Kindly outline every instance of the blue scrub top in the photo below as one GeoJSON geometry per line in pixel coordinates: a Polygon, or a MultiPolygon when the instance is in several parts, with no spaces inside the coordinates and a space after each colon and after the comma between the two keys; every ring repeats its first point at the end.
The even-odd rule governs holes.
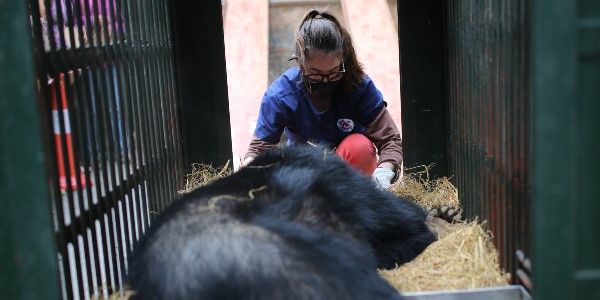
{"type": "Polygon", "coordinates": [[[338,145],[343,138],[353,133],[365,133],[367,127],[376,117],[386,104],[381,93],[375,86],[372,80],[366,75],[358,88],[352,92],[344,93],[334,92],[332,96],[332,104],[329,110],[319,113],[312,104],[302,81],[299,67],[294,67],[289,69],[270,85],[263,97],[255,131],[255,135],[258,139],[272,143],[278,143],[284,129],[288,138],[288,144],[299,144],[308,142],[334,147],[338,145]]]}

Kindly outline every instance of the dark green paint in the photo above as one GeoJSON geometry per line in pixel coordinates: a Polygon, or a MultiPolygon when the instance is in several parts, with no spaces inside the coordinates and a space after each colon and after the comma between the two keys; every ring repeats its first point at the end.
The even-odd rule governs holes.
{"type": "Polygon", "coordinates": [[[600,42],[600,3],[596,0],[535,0],[533,10],[532,52],[533,84],[532,88],[533,120],[533,153],[532,183],[534,232],[533,239],[534,295],[536,299],[600,299],[600,220],[598,213],[600,206],[597,187],[600,182],[600,161],[598,157],[600,153],[600,42]]]}
{"type": "Polygon", "coordinates": [[[53,238],[44,161],[44,152],[40,136],[40,124],[35,95],[30,32],[28,28],[29,21],[25,1],[0,1],[0,150],[0,299],[56,299],[59,295],[56,266],[56,253],[53,238]]]}

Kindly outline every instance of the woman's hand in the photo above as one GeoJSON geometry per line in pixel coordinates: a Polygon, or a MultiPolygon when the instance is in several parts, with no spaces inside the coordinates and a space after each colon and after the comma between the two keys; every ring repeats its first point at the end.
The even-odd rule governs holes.
{"type": "Polygon", "coordinates": [[[383,162],[376,168],[372,175],[372,179],[375,184],[379,188],[383,190],[388,190],[391,185],[391,182],[395,175],[394,170],[393,172],[394,167],[391,163],[387,162],[383,162]]]}
{"type": "Polygon", "coordinates": [[[255,158],[256,157],[246,157],[243,162],[242,161],[241,167],[244,167],[251,163],[255,158]]]}

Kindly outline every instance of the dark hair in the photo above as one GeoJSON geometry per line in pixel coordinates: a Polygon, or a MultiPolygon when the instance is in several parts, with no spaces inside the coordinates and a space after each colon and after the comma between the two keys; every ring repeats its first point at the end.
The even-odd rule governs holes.
{"type": "Polygon", "coordinates": [[[350,35],[346,29],[341,25],[335,16],[328,12],[321,12],[317,10],[310,10],[303,18],[298,27],[295,34],[294,58],[297,60],[301,68],[305,58],[310,56],[315,51],[323,51],[327,53],[337,53],[341,54],[345,67],[346,71],[344,75],[340,80],[340,85],[346,93],[359,87],[364,77],[364,71],[357,59],[350,35]]]}

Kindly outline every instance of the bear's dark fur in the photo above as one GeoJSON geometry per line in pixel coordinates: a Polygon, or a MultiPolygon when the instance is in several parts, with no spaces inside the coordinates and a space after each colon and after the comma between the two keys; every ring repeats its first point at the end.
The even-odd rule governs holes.
{"type": "Polygon", "coordinates": [[[129,266],[128,284],[136,291],[138,299],[399,299],[400,295],[377,274],[376,268],[391,268],[411,260],[423,251],[435,238],[425,224],[426,212],[414,204],[375,187],[368,178],[347,166],[341,159],[324,149],[311,147],[288,147],[268,152],[234,174],[198,189],[184,196],[163,212],[135,248],[129,266]]]}

